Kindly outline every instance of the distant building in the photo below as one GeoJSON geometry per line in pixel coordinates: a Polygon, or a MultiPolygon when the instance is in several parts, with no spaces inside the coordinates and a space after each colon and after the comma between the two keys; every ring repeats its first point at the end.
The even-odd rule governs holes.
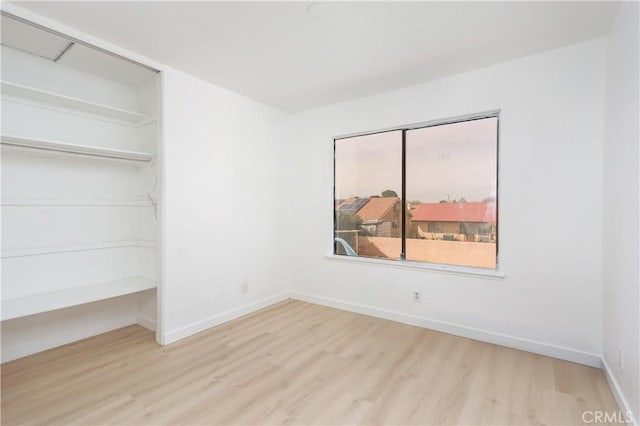
{"type": "Polygon", "coordinates": [[[412,228],[413,237],[434,240],[446,240],[488,242],[496,242],[496,210],[495,203],[481,202],[450,202],[448,203],[428,203],[417,205],[413,211],[412,228]]]}
{"type": "Polygon", "coordinates": [[[380,237],[401,237],[401,220],[402,204],[400,198],[394,197],[380,197],[378,198],[370,198],[367,203],[357,210],[356,214],[362,221],[361,227],[366,235],[380,237]]]}

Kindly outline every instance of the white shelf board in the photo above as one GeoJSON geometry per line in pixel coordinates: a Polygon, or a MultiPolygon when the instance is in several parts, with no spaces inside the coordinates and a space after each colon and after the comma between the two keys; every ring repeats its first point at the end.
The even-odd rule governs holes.
{"type": "Polygon", "coordinates": [[[84,145],[72,144],[68,143],[41,139],[36,139],[7,135],[1,135],[0,140],[3,146],[4,145],[41,150],[51,151],[105,158],[145,162],[150,162],[152,158],[148,153],[84,145]]]}
{"type": "Polygon", "coordinates": [[[144,198],[129,200],[88,199],[55,199],[3,198],[0,201],[0,206],[25,207],[56,206],[66,207],[85,206],[130,207],[152,207],[150,204],[148,199],[144,198]]]}
{"type": "Polygon", "coordinates": [[[1,86],[3,95],[8,95],[31,100],[78,110],[111,118],[119,119],[135,123],[150,118],[146,115],[141,113],[92,102],[60,94],[39,89],[6,81],[2,81],[1,86]]]}
{"type": "Polygon", "coordinates": [[[150,279],[139,277],[130,277],[130,278],[71,288],[10,299],[2,300],[2,311],[1,320],[7,320],[27,316],[111,298],[139,292],[152,289],[157,287],[157,283],[150,279]]]}
{"type": "Polygon", "coordinates": [[[126,248],[134,247],[143,248],[157,248],[156,241],[138,240],[127,240],[125,241],[110,241],[94,243],[79,244],[48,247],[39,247],[12,249],[4,249],[0,250],[0,258],[4,259],[9,258],[33,256],[46,255],[84,251],[109,249],[126,248]]]}

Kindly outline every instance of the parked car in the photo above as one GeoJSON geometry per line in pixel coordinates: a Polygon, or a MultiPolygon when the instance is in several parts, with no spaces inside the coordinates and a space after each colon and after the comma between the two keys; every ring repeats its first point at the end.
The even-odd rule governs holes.
{"type": "Polygon", "coordinates": [[[348,243],[344,239],[337,237],[334,238],[335,242],[335,253],[337,254],[351,256],[358,256],[358,255],[348,243]]]}

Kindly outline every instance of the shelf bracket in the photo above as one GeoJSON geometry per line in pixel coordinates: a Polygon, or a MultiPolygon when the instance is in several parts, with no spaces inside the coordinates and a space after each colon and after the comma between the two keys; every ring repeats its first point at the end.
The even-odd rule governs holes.
{"type": "Polygon", "coordinates": [[[75,44],[74,42],[70,42],[68,46],[62,51],[55,60],[53,61],[57,63],[64,55],[68,53],[75,44]]]}

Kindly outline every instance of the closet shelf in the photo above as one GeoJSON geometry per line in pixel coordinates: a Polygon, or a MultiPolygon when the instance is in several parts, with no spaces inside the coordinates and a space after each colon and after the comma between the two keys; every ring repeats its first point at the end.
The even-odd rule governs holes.
{"type": "Polygon", "coordinates": [[[134,123],[137,123],[150,117],[141,113],[92,102],[60,94],[26,86],[6,81],[2,81],[1,87],[3,95],[9,95],[40,102],[78,110],[111,118],[123,120],[134,123]]]}
{"type": "Polygon", "coordinates": [[[126,240],[124,241],[111,241],[95,243],[68,245],[48,247],[25,248],[19,249],[4,249],[0,251],[0,258],[4,259],[21,257],[36,256],[76,252],[98,250],[126,248],[157,248],[157,241],[137,240],[126,240]]]}
{"type": "Polygon", "coordinates": [[[2,321],[55,310],[116,297],[152,289],[157,287],[157,283],[150,279],[139,277],[130,277],[130,278],[71,288],[10,299],[2,300],[2,321]]]}
{"type": "Polygon", "coordinates": [[[2,198],[0,201],[0,206],[23,207],[39,207],[43,206],[68,207],[147,207],[151,207],[148,199],[115,200],[101,199],[42,199],[20,198],[2,198]]]}
{"type": "Polygon", "coordinates": [[[150,162],[152,158],[148,153],[84,145],[73,144],[62,142],[5,135],[1,135],[0,138],[2,145],[14,146],[41,150],[61,152],[65,153],[105,158],[145,162],[150,162]]]}

